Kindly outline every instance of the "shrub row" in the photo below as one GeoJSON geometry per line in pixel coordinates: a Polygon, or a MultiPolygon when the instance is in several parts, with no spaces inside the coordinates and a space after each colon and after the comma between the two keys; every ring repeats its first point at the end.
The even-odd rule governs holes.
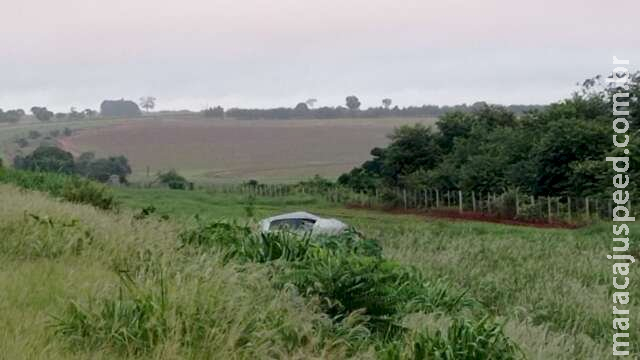
{"type": "Polygon", "coordinates": [[[0,168],[0,183],[5,183],[12,184],[21,188],[29,190],[41,191],[73,203],[77,203],[88,204],[103,210],[114,210],[117,206],[116,200],[106,187],[100,184],[74,176],[52,173],[23,171],[19,170],[0,168]]]}

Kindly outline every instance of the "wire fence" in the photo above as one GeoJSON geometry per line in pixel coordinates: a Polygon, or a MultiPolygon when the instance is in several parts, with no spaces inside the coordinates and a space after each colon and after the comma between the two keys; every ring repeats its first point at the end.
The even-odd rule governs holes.
{"type": "Polygon", "coordinates": [[[500,193],[434,189],[382,188],[367,192],[358,192],[348,188],[337,186],[310,186],[278,184],[226,184],[201,186],[197,188],[214,193],[225,193],[261,197],[281,197],[299,195],[307,195],[320,197],[331,203],[364,208],[432,212],[443,212],[465,214],[479,214],[504,219],[545,220],[549,222],[565,222],[572,223],[611,218],[615,206],[611,198],[604,195],[587,197],[565,196],[535,196],[511,190],[500,193]]]}

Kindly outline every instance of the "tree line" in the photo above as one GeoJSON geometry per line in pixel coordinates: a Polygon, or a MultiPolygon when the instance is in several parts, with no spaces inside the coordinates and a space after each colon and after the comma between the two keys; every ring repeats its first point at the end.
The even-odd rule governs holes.
{"type": "Polygon", "coordinates": [[[116,156],[105,158],[97,158],[93,152],[87,152],[82,154],[75,160],[72,154],[55,146],[40,146],[30,154],[25,156],[19,155],[14,158],[14,168],[28,171],[57,173],[70,175],[75,174],[100,182],[105,183],[109,182],[113,176],[117,176],[119,183],[127,183],[126,177],[132,172],[127,158],[123,156],[116,156]]]}
{"type": "MultiPolygon", "coordinates": [[[[371,150],[372,159],[340,177],[338,183],[358,191],[369,192],[386,187],[450,189],[483,193],[500,193],[512,188],[536,196],[589,196],[601,194],[612,187],[610,170],[604,160],[608,156],[625,156],[621,150],[612,146],[612,94],[619,90],[605,84],[601,75],[584,81],[581,91],[574,93],[572,97],[540,109],[534,109],[518,116],[513,110],[503,106],[483,104],[469,111],[453,110],[441,116],[434,129],[421,125],[398,127],[390,136],[391,143],[386,148],[375,148],[371,150]]],[[[631,101],[631,130],[637,134],[640,129],[640,106],[637,101],[631,101]]],[[[630,98],[639,98],[640,72],[632,75],[633,80],[628,91],[630,98]]],[[[638,178],[640,166],[640,157],[631,157],[631,179],[638,178]]],[[[632,136],[629,146],[632,154],[640,152],[640,137],[632,136]]]]}
{"type": "MultiPolygon", "coordinates": [[[[253,109],[233,108],[226,110],[220,106],[205,109],[201,113],[207,118],[231,118],[240,120],[281,119],[333,119],[354,117],[359,118],[412,117],[437,117],[451,111],[472,112],[488,104],[484,102],[477,102],[471,105],[463,104],[451,106],[425,105],[404,107],[392,106],[392,99],[386,98],[381,101],[381,106],[361,109],[361,102],[356,95],[346,96],[344,106],[329,107],[329,106],[315,108],[316,99],[311,99],[298,103],[294,108],[283,107],[264,109],[253,109]]],[[[510,105],[505,107],[516,114],[521,114],[533,110],[543,109],[545,105],[510,105]]]]}

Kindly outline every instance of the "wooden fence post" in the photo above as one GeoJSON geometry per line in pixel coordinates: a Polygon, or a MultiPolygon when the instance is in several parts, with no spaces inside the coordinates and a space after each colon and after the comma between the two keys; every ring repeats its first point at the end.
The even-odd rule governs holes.
{"type": "Polygon", "coordinates": [[[406,211],[407,207],[407,195],[406,188],[403,188],[403,196],[404,208],[406,211]]]}
{"type": "Polygon", "coordinates": [[[567,199],[568,209],[568,216],[570,222],[572,218],[571,205],[571,199],[569,195],[567,199]]]}
{"type": "Polygon", "coordinates": [[[476,212],[476,202],[475,193],[476,192],[472,191],[472,208],[473,212],[476,212]]]}
{"type": "Polygon", "coordinates": [[[436,194],[436,208],[440,208],[439,195],[439,190],[437,189],[435,190],[436,194]]]}
{"type": "Polygon", "coordinates": [[[458,190],[459,206],[459,212],[462,213],[463,213],[463,200],[462,191],[460,190],[458,190]]]}
{"type": "Polygon", "coordinates": [[[515,198],[516,204],[516,215],[519,215],[520,214],[519,203],[519,195],[518,191],[516,191],[515,196],[516,200],[515,198]]]}
{"type": "Polygon", "coordinates": [[[552,223],[552,219],[551,204],[551,199],[548,195],[547,197],[547,201],[548,215],[548,219],[549,223],[552,223]]]}
{"type": "Polygon", "coordinates": [[[585,200],[585,209],[587,218],[590,218],[590,214],[589,201],[589,197],[586,197],[585,200]]]}
{"type": "Polygon", "coordinates": [[[424,191],[424,199],[425,209],[428,209],[429,204],[428,203],[428,194],[427,189],[422,190],[424,191]]]}

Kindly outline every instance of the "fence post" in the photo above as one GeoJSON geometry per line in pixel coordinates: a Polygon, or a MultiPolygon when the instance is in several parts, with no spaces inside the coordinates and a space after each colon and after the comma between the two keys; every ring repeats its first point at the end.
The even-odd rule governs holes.
{"type": "Polygon", "coordinates": [[[613,216],[612,204],[612,200],[609,200],[608,203],[609,218],[612,218],[613,216]]]}
{"type": "Polygon", "coordinates": [[[587,218],[590,218],[589,200],[589,197],[586,197],[585,200],[585,206],[586,214],[587,218]]]}
{"type": "Polygon", "coordinates": [[[434,190],[436,191],[436,208],[440,208],[439,195],[439,191],[438,189],[434,190]]]}
{"type": "Polygon", "coordinates": [[[403,188],[403,196],[404,208],[406,211],[407,207],[407,195],[406,188],[403,188]]]}
{"type": "Polygon", "coordinates": [[[428,209],[428,196],[427,189],[422,190],[424,191],[424,199],[425,209],[428,209]]]}
{"type": "Polygon", "coordinates": [[[569,195],[567,199],[568,207],[568,217],[571,222],[572,217],[571,208],[571,199],[569,195]]]}
{"type": "Polygon", "coordinates": [[[487,196],[487,209],[489,214],[491,214],[491,195],[488,191],[487,196]]]}
{"type": "Polygon", "coordinates": [[[447,207],[450,207],[451,206],[450,195],[450,190],[447,190],[447,207]]]}
{"type": "Polygon", "coordinates": [[[519,215],[520,211],[519,206],[519,194],[517,190],[516,191],[515,195],[516,205],[516,215],[519,215]]]}
{"type": "Polygon", "coordinates": [[[476,212],[476,202],[475,193],[476,192],[472,191],[472,206],[473,212],[476,212]]]}
{"type": "Polygon", "coordinates": [[[462,213],[463,213],[463,200],[462,191],[460,190],[458,190],[459,206],[459,212],[462,213]]]}
{"type": "Polygon", "coordinates": [[[548,217],[549,223],[552,223],[552,219],[551,204],[551,199],[548,195],[547,198],[548,217]]]}

